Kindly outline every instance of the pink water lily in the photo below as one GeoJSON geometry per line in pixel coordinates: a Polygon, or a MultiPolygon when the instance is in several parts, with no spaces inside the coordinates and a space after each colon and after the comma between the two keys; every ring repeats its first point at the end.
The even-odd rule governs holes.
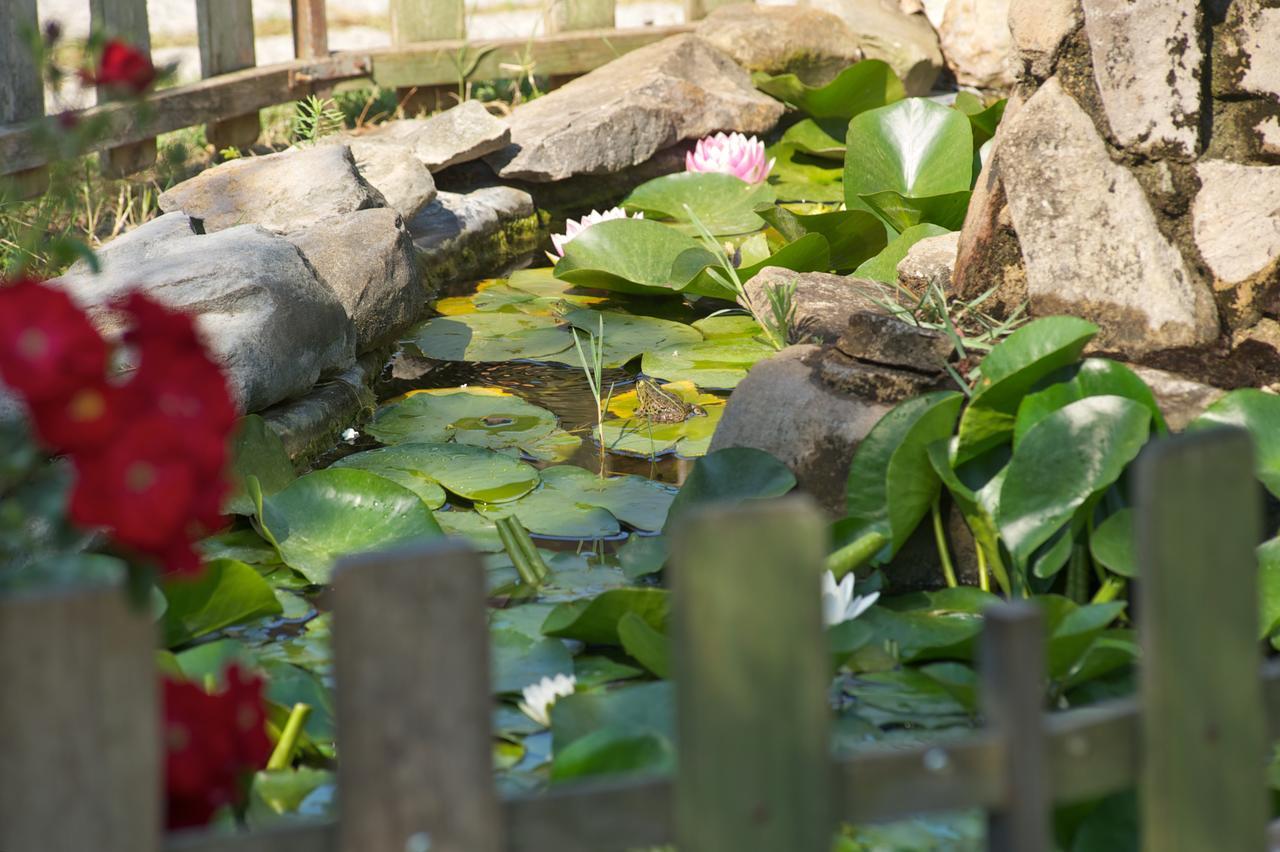
{"type": "MultiPolygon", "coordinates": [[[[579,220],[566,220],[565,227],[565,233],[552,235],[551,239],[556,252],[560,257],[564,257],[564,247],[572,240],[585,230],[591,226],[607,220],[629,218],[627,213],[622,207],[616,207],[602,212],[593,210],[586,216],[579,220]]],[[[643,212],[639,212],[630,218],[643,219],[643,212]]]]}
{"type": "Polygon", "coordinates": [[[726,134],[722,132],[697,141],[694,151],[686,153],[686,170],[690,172],[717,172],[731,174],[748,183],[760,183],[766,179],[776,160],[765,160],[765,145],[754,136],[748,137],[740,133],[726,134]]]}

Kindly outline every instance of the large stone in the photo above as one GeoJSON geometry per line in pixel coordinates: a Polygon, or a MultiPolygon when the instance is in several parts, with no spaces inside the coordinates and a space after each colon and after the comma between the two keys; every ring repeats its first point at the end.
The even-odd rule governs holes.
{"type": "Polygon", "coordinates": [[[1244,94],[1261,95],[1280,102],[1280,8],[1271,4],[1264,9],[1262,0],[1237,0],[1231,4],[1221,40],[1224,61],[1215,69],[1214,86],[1228,94],[1244,94]]]}
{"type": "Polygon", "coordinates": [[[1133,152],[1191,159],[1200,152],[1201,83],[1205,57],[1201,42],[1202,14],[1198,0],[1082,0],[1093,61],[1094,73],[1114,142],[1133,152]]]}
{"type": "Polygon", "coordinates": [[[731,57],[748,71],[775,74],[792,73],[809,85],[822,85],[834,78],[841,70],[863,58],[857,37],[841,18],[818,9],[796,6],[763,6],[752,3],[737,3],[718,7],[696,27],[695,33],[731,57]]]}
{"type": "Polygon", "coordinates": [[[428,294],[416,260],[412,241],[398,214],[389,207],[361,211],[315,225],[288,238],[311,264],[320,280],[334,291],[355,327],[357,352],[364,352],[392,338],[414,321],[425,309],[428,294]]]}
{"type": "Polygon", "coordinates": [[[1069,35],[1081,24],[1082,14],[1079,0],[1010,0],[1008,26],[1011,36],[1015,60],[1021,67],[1021,73],[1037,80],[1044,80],[1053,73],[1059,51],[1069,35]]]}
{"type": "Polygon", "coordinates": [[[388,207],[407,219],[415,215],[435,198],[437,190],[431,173],[425,165],[417,159],[410,147],[390,139],[356,137],[348,141],[356,167],[367,182],[383,196],[388,207]]]}
{"type": "Polygon", "coordinates": [[[936,377],[945,372],[946,366],[955,350],[954,344],[948,336],[937,330],[919,327],[880,312],[864,311],[851,316],[846,330],[835,346],[838,350],[851,358],[881,366],[907,370],[936,377]]]}
{"type": "Polygon", "coordinates": [[[800,273],[778,267],[766,267],[745,283],[744,287],[753,304],[764,306],[769,304],[766,291],[772,288],[796,286],[792,302],[794,309],[792,334],[793,342],[834,342],[847,330],[849,317],[858,312],[880,309],[877,301],[889,298],[884,286],[872,280],[816,272],[800,273]]]}
{"type": "Polygon", "coordinates": [[[1218,280],[1230,284],[1242,282],[1273,265],[1280,256],[1280,166],[1250,166],[1216,160],[1199,162],[1195,169],[1202,185],[1192,207],[1193,233],[1199,251],[1218,280]]]}
{"type": "Polygon", "coordinates": [[[904,14],[894,0],[802,0],[801,4],[825,10],[841,17],[859,38],[859,46],[866,57],[887,62],[902,79],[909,95],[927,95],[943,69],[943,59],[936,32],[924,16],[904,14]]]}
{"type": "Polygon", "coordinates": [[[268,427],[278,435],[287,453],[298,467],[304,467],[317,457],[331,450],[347,428],[359,426],[378,405],[372,386],[379,376],[385,363],[385,353],[373,352],[365,355],[348,368],[334,374],[303,396],[280,403],[262,412],[262,416],[268,427]]]}
{"type": "Polygon", "coordinates": [[[476,188],[468,193],[441,192],[435,201],[407,224],[420,265],[429,288],[437,288],[448,282],[497,275],[511,262],[534,251],[545,235],[540,228],[541,222],[531,197],[525,192],[505,185],[476,188]]]}
{"type": "Polygon", "coordinates": [[[1012,43],[1009,26],[1010,0],[950,0],[937,30],[942,52],[947,65],[952,71],[959,84],[987,89],[1003,89],[1013,84],[1010,63],[1012,43]]]}
{"type": "Polygon", "coordinates": [[[1102,329],[1096,344],[1137,356],[1155,350],[1206,344],[1218,338],[1218,316],[1210,288],[1191,274],[1177,249],[1160,232],[1152,210],[1136,178],[1125,168],[1112,161],[1091,120],[1054,78],[1041,87],[1002,128],[998,154],[1000,173],[1025,264],[1027,293],[1032,315],[1070,313],[1095,321],[1102,329]]]}
{"type": "Polygon", "coordinates": [[[629,53],[537,99],[517,107],[511,115],[512,145],[485,159],[501,177],[540,182],[560,180],[574,175],[614,173],[648,160],[655,152],[681,141],[696,139],[718,131],[736,130],[755,135],[771,130],[783,113],[783,104],[753,88],[749,74],[718,50],[691,34],[674,36],[629,53]]]}
{"type": "Polygon", "coordinates": [[[413,129],[406,140],[412,142],[415,156],[434,173],[450,166],[480,158],[506,148],[511,140],[511,129],[507,122],[493,115],[478,100],[469,100],[428,118],[412,123],[413,129]]]}
{"type": "Polygon", "coordinates": [[[1222,389],[1190,379],[1182,375],[1150,367],[1132,366],[1133,370],[1151,389],[1170,429],[1180,432],[1226,392],[1222,389]]]}
{"type": "Polygon", "coordinates": [[[180,211],[202,222],[204,231],[209,233],[244,224],[256,224],[279,234],[299,230],[331,217],[369,208],[387,206],[384,197],[362,177],[347,145],[321,145],[259,157],[248,157],[221,164],[177,185],[160,196],[159,205],[164,212],[180,211]]]}
{"type": "Polygon", "coordinates": [[[898,283],[916,293],[921,293],[930,286],[936,284],[946,292],[950,291],[952,273],[956,264],[960,232],[956,231],[923,239],[913,244],[897,266],[898,283]]]}
{"type": "Polygon", "coordinates": [[[222,364],[243,411],[252,412],[309,390],[324,372],[348,366],[354,358],[355,332],[335,294],[319,281],[292,243],[257,226],[243,225],[215,233],[154,240],[135,239],[131,244],[102,255],[102,273],[95,275],[76,267],[59,281],[88,312],[105,335],[116,336],[123,330],[123,320],[110,306],[117,297],[137,288],[166,304],[194,315],[213,356],[222,364]]]}

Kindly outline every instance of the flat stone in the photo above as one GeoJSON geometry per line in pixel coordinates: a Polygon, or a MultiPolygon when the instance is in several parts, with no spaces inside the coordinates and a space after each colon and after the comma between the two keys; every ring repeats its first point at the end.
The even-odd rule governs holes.
{"type": "Polygon", "coordinates": [[[1250,166],[1223,161],[1207,160],[1198,163],[1195,169],[1202,185],[1192,207],[1193,234],[1197,247],[1216,277],[1224,283],[1240,283],[1270,266],[1280,255],[1280,166],[1250,166]]]}
{"type": "Polygon", "coordinates": [[[387,206],[407,219],[415,215],[435,198],[437,190],[430,171],[417,159],[409,146],[392,140],[375,138],[354,138],[348,141],[355,164],[363,178],[384,197],[387,206]]]}
{"type": "Polygon", "coordinates": [[[1069,35],[1080,25],[1082,19],[1081,0],[1010,0],[1008,22],[1015,59],[1020,64],[1022,72],[1036,80],[1043,80],[1052,74],[1059,51],[1069,35]]]}
{"type": "Polygon", "coordinates": [[[846,67],[862,59],[863,55],[854,32],[837,16],[817,9],[799,6],[763,6],[752,3],[738,3],[716,7],[695,29],[695,34],[728,55],[748,71],[775,74],[793,73],[809,86],[826,84],[846,67]]]}
{"type": "Polygon", "coordinates": [[[1067,313],[1090,319],[1101,326],[1098,345],[1134,355],[1166,348],[1205,345],[1218,337],[1218,315],[1209,287],[1191,274],[1177,249],[1161,233],[1138,180],[1123,166],[1113,163],[1091,120],[1054,78],[1041,87],[1003,126],[999,150],[1000,172],[1025,264],[1027,293],[1033,316],[1067,313]]]}
{"type": "Polygon", "coordinates": [[[949,0],[937,30],[941,49],[948,68],[952,71],[959,84],[987,89],[1005,89],[1014,83],[1010,62],[1013,49],[1009,26],[1010,12],[1010,0],[949,0]]]}
{"type": "Polygon", "coordinates": [[[507,122],[493,115],[477,100],[467,100],[454,107],[432,116],[412,123],[412,131],[406,138],[412,142],[415,155],[433,173],[457,164],[475,160],[506,148],[511,143],[511,128],[507,122]]]}
{"type": "Polygon", "coordinates": [[[915,371],[872,363],[851,357],[838,349],[827,349],[816,362],[817,374],[826,385],[841,392],[851,394],[864,399],[885,403],[897,403],[938,388],[941,383],[939,375],[926,375],[915,371]]]}
{"type": "Polygon", "coordinates": [[[303,467],[335,446],[346,428],[360,425],[377,406],[377,399],[372,389],[385,364],[385,353],[377,352],[364,355],[355,363],[329,377],[327,381],[313,388],[303,396],[280,403],[263,411],[262,416],[267,426],[276,433],[295,466],[303,467]]]}
{"type": "Polygon", "coordinates": [[[412,240],[399,215],[389,207],[361,211],[320,223],[288,237],[312,266],[320,280],[332,289],[356,329],[356,352],[364,352],[396,336],[425,311],[428,294],[417,264],[412,240]]]}
{"type": "Polygon", "coordinates": [[[866,311],[853,314],[844,333],[835,346],[845,356],[885,367],[903,368],[932,376],[943,373],[954,350],[954,344],[946,335],[935,330],[914,326],[881,312],[866,311]]]}
{"type": "Polygon", "coordinates": [[[279,234],[299,230],[331,217],[369,208],[387,206],[384,197],[364,179],[356,167],[350,148],[345,145],[320,145],[259,157],[248,157],[223,163],[173,187],[159,197],[159,207],[166,212],[180,211],[202,222],[204,231],[210,233],[245,224],[256,224],[279,234]]]}
{"type": "Polygon", "coordinates": [[[539,98],[515,108],[511,117],[511,146],[484,159],[501,177],[536,182],[561,180],[575,175],[615,173],[648,160],[654,153],[682,141],[698,139],[718,131],[734,130],[757,135],[771,130],[783,113],[783,104],[753,88],[749,74],[721,52],[690,33],[672,37],[631,52],[539,98]]]}
{"type": "Polygon", "coordinates": [[[923,239],[912,245],[897,267],[898,283],[917,293],[922,293],[928,287],[934,284],[941,286],[945,292],[949,292],[958,252],[960,231],[923,239]]]}
{"type": "Polygon", "coordinates": [[[883,285],[872,280],[816,272],[800,273],[778,267],[765,267],[743,285],[752,302],[763,306],[768,304],[766,291],[771,288],[795,285],[793,339],[800,342],[835,342],[847,329],[849,316],[868,310],[883,310],[875,301],[888,298],[883,285]]]}
{"type": "Polygon", "coordinates": [[[346,367],[355,359],[355,331],[336,295],[318,280],[292,243],[255,225],[242,225],[214,233],[151,241],[139,240],[102,256],[102,273],[95,275],[76,267],[57,281],[85,308],[103,333],[113,337],[123,332],[123,319],[113,311],[110,303],[130,290],[139,289],[165,304],[193,315],[214,358],[222,365],[243,411],[252,412],[308,391],[325,372],[346,367]]]}
{"type": "Polygon", "coordinates": [[[1138,365],[1130,365],[1131,369],[1150,387],[1171,431],[1181,431],[1227,391],[1172,372],[1138,365]]]}
{"type": "Polygon", "coordinates": [[[1121,147],[1141,154],[1156,154],[1190,159],[1200,152],[1201,83],[1205,58],[1201,43],[1202,13],[1196,0],[1083,0],[1084,16],[1092,53],[1094,75],[1114,141],[1121,147]]]}
{"type": "Polygon", "coordinates": [[[1272,5],[1264,9],[1261,0],[1237,0],[1231,4],[1221,42],[1223,53],[1222,71],[1215,70],[1215,84],[1229,94],[1250,94],[1263,96],[1280,101],[1280,38],[1280,9],[1272,5]]]}
{"type": "Polygon", "coordinates": [[[842,18],[859,39],[858,45],[866,57],[887,62],[903,81],[908,95],[926,95],[931,91],[944,66],[943,57],[934,28],[923,15],[905,14],[894,0],[802,0],[801,4],[830,12],[842,18]]]}
{"type": "Polygon", "coordinates": [[[537,211],[529,194],[510,186],[479,187],[467,193],[440,192],[435,201],[407,224],[428,288],[437,288],[450,281],[492,276],[501,273],[505,265],[535,250],[543,236],[537,211]]]}
{"type": "MultiPolygon", "coordinates": [[[[140,262],[147,259],[167,241],[197,235],[191,218],[182,213],[166,213],[129,230],[104,244],[95,252],[100,262],[118,261],[125,263],[140,262]]],[[[89,266],[84,260],[78,260],[68,271],[79,273],[89,273],[89,266]]]]}

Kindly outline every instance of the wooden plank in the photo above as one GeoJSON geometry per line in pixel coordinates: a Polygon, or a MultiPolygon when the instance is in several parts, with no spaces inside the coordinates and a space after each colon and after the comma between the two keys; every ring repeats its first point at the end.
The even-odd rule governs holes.
{"type": "MultiPolygon", "coordinates": [[[[114,37],[121,38],[150,57],[151,53],[147,0],[90,0],[91,19],[94,27],[114,37]]],[[[157,156],[156,142],[153,138],[103,151],[101,159],[102,170],[108,177],[123,177],[150,167],[155,164],[157,156]]],[[[98,86],[98,99],[100,104],[111,100],[108,90],[98,86]]]]}
{"type": "MultiPolygon", "coordinates": [[[[253,19],[252,0],[196,0],[197,25],[202,76],[206,78],[251,67],[256,64],[253,19]]],[[[257,110],[207,124],[206,138],[218,151],[227,148],[248,149],[256,142],[261,129],[257,110]]]]}
{"type": "Polygon", "coordinates": [[[1045,721],[1051,794],[1056,803],[1073,803],[1131,789],[1138,777],[1140,736],[1139,729],[1140,711],[1136,700],[1124,699],[1048,716],[1045,721]]]}
{"type": "Polygon", "coordinates": [[[39,29],[36,0],[4,0],[4,14],[0,15],[0,78],[5,82],[0,87],[0,124],[24,121],[44,115],[44,95],[40,71],[30,49],[30,39],[39,29]]]}
{"type": "Polygon", "coordinates": [[[547,34],[587,30],[608,29],[615,27],[616,0],[551,0],[544,10],[544,28],[547,34]]]}
{"type": "Polygon", "coordinates": [[[812,501],[800,497],[783,501],[703,509],[678,526],[673,537],[673,637],[679,755],[675,784],[677,848],[701,852],[828,852],[833,836],[829,732],[830,659],[820,613],[819,579],[826,551],[827,524],[812,501]]]}
{"type": "Polygon", "coordinates": [[[297,824],[283,828],[228,835],[220,832],[192,831],[167,837],[164,846],[164,852],[337,852],[337,828],[335,822],[319,822],[312,824],[297,824]]]}
{"type": "Polygon", "coordinates": [[[323,58],[329,54],[326,6],[326,0],[291,0],[292,22],[295,57],[301,59],[323,58]]]}
{"type": "Polygon", "coordinates": [[[466,34],[464,0],[390,0],[389,5],[392,44],[398,45],[443,40],[465,40],[466,34]]]}
{"type": "Polygon", "coordinates": [[[1140,826],[1144,851],[1175,852],[1210,849],[1263,850],[1269,807],[1265,770],[1268,750],[1260,686],[1255,547],[1261,539],[1261,494],[1254,476],[1251,444],[1246,432],[1226,429],[1190,434],[1160,442],[1144,453],[1137,470],[1136,534],[1139,571],[1139,624],[1142,647],[1141,698],[1143,704],[1140,826]]]}
{"type": "Polygon", "coordinates": [[[685,22],[693,22],[703,18],[719,7],[733,3],[754,2],[754,0],[685,0],[685,22]]]}
{"type": "Polygon", "coordinates": [[[999,735],[1003,743],[1003,802],[989,812],[987,838],[990,852],[1046,852],[1050,849],[1051,795],[1043,717],[1045,673],[1045,643],[1040,608],[1027,600],[990,607],[985,613],[981,662],[981,703],[987,726],[999,735]]]}
{"type": "Polygon", "coordinates": [[[0,702],[0,850],[54,852],[156,852],[160,846],[161,770],[159,704],[154,658],[155,634],[149,611],[130,607],[119,587],[86,586],[0,597],[0,679],[6,698],[0,702]]]}
{"type": "Polygon", "coordinates": [[[462,541],[438,540],[400,550],[349,558],[337,568],[334,585],[334,654],[337,682],[339,808],[339,848],[345,852],[404,852],[428,848],[435,852],[500,852],[503,836],[492,768],[491,703],[484,573],[480,558],[462,541]]]}
{"type": "Polygon", "coordinates": [[[672,786],[668,779],[657,780],[561,784],[545,793],[513,797],[504,803],[504,822],[507,832],[507,852],[624,852],[669,844],[674,838],[672,786]]]}

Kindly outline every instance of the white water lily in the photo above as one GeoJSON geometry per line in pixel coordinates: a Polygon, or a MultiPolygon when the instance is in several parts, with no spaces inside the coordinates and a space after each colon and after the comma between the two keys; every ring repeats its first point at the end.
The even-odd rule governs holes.
{"type": "MultiPolygon", "coordinates": [[[[565,233],[552,235],[551,239],[556,253],[559,257],[564,257],[564,247],[578,235],[593,225],[609,220],[629,218],[627,213],[622,207],[615,207],[603,212],[593,210],[586,216],[579,220],[567,220],[565,224],[565,233]]],[[[639,212],[630,218],[643,219],[643,212],[639,212]]],[[[554,263],[559,258],[549,255],[554,263]]]]}
{"type": "Polygon", "coordinates": [[[353,443],[361,434],[355,429],[349,427],[342,433],[341,438],[345,443],[353,443]]]}
{"type": "Polygon", "coordinates": [[[558,674],[553,677],[543,677],[540,682],[526,686],[523,690],[524,701],[518,703],[519,709],[535,722],[544,727],[550,727],[549,711],[559,698],[573,694],[576,689],[576,677],[570,675],[558,674]]]}
{"type": "Polygon", "coordinates": [[[863,596],[854,596],[855,577],[851,571],[837,584],[832,571],[826,571],[822,578],[822,613],[825,626],[830,627],[855,619],[864,612],[878,600],[879,591],[863,596]]]}

